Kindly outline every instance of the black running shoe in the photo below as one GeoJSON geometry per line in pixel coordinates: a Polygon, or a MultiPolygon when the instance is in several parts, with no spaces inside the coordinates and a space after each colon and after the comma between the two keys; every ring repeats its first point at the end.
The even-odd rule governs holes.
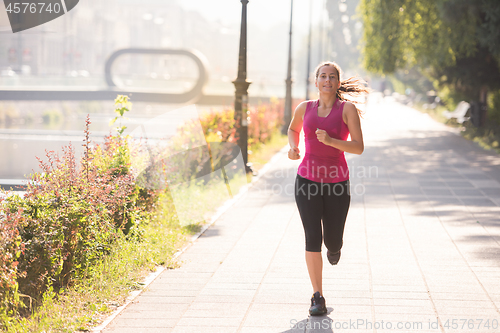
{"type": "Polygon", "coordinates": [[[309,314],[312,316],[316,316],[326,314],[327,312],[325,297],[321,296],[319,292],[315,292],[312,297],[311,300],[311,306],[309,310],[309,314]]]}
{"type": "Polygon", "coordinates": [[[339,261],[341,255],[341,251],[340,250],[336,253],[331,253],[328,249],[327,254],[327,258],[331,265],[336,265],[339,261]]]}

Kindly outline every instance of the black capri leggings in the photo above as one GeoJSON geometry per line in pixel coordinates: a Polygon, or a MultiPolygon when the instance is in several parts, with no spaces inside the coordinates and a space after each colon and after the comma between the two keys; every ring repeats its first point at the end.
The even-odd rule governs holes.
{"type": "Polygon", "coordinates": [[[306,251],[315,252],[321,252],[323,237],[326,248],[331,252],[335,253],[339,251],[343,244],[343,235],[345,223],[350,203],[350,199],[349,180],[336,183],[320,183],[309,180],[297,175],[295,186],[295,198],[302,221],[305,233],[306,251]]]}

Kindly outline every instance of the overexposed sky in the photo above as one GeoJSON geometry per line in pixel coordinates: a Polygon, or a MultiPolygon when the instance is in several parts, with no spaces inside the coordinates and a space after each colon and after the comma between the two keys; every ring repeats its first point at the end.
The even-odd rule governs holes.
{"type": "MultiPolygon", "coordinates": [[[[288,34],[290,15],[291,0],[249,0],[247,7],[248,31],[248,75],[253,83],[250,89],[262,89],[257,92],[262,95],[271,94],[266,87],[278,85],[280,90],[286,76],[288,56],[288,34]]],[[[220,34],[224,39],[224,51],[212,52],[217,49],[202,41],[195,45],[189,44],[190,40],[186,40],[182,47],[204,48],[207,54],[212,56],[213,73],[220,72],[222,76],[232,78],[236,76],[237,69],[239,30],[241,19],[242,4],[240,0],[151,0],[143,3],[150,3],[160,8],[165,1],[165,8],[172,8],[172,2],[187,11],[196,11],[209,22],[220,22],[228,28],[203,23],[201,26],[207,26],[216,29],[220,27],[220,34]],[[222,66],[219,61],[222,57],[227,60],[222,66]],[[227,68],[233,68],[232,73],[227,68]]],[[[305,73],[307,56],[306,52],[310,21],[310,8],[312,7],[313,26],[319,27],[326,13],[324,8],[325,0],[293,0],[293,14],[292,71],[300,70],[305,73]]],[[[69,20],[69,15],[47,23],[43,28],[30,29],[22,34],[36,34],[45,29],[55,33],[62,32],[64,20],[69,20]]],[[[4,5],[0,3],[0,39],[3,33],[11,33],[4,5]]],[[[98,14],[97,9],[91,7],[90,1],[83,1],[72,11],[73,15],[86,9],[90,16],[98,14]]],[[[111,3],[111,7],[120,5],[125,7],[140,4],[144,0],[130,0],[126,1],[116,0],[111,3]]],[[[321,58],[317,49],[312,50],[312,64],[317,63],[321,58]]],[[[123,38],[123,43],[114,43],[119,47],[129,47],[138,45],[129,44],[129,38],[123,38]]],[[[184,21],[176,20],[170,28],[182,30],[184,21]]],[[[121,21],[115,31],[126,31],[127,22],[121,21]]],[[[197,15],[188,15],[191,24],[196,23],[197,15]]],[[[319,39],[319,28],[313,32],[313,38],[319,39]]],[[[114,10],[106,14],[119,16],[114,10]]],[[[301,84],[297,80],[295,86],[301,84]]]]}
{"type": "MultiPolygon", "coordinates": [[[[273,27],[276,23],[281,22],[289,23],[290,17],[291,0],[249,0],[247,7],[247,19],[249,24],[257,25],[264,30],[273,27]]],[[[240,23],[242,5],[240,0],[178,0],[178,4],[185,9],[198,11],[206,18],[211,21],[218,20],[229,23],[240,23]]],[[[293,25],[301,31],[308,31],[309,23],[309,10],[311,2],[313,7],[313,20],[319,20],[323,6],[325,0],[293,0],[293,25]]]]}
{"type": "MultiPolygon", "coordinates": [[[[247,17],[249,24],[258,26],[263,30],[269,29],[280,22],[284,22],[289,23],[290,15],[291,0],[250,0],[247,6],[248,10],[247,17]]],[[[231,24],[240,23],[242,5],[240,0],[177,0],[178,4],[185,9],[199,11],[208,21],[219,21],[231,24]]],[[[309,9],[312,2],[313,14],[313,20],[319,21],[325,0],[293,0],[293,25],[302,32],[308,31],[309,23],[309,9]]],[[[3,4],[0,7],[0,30],[10,30],[8,19],[3,4]]]]}

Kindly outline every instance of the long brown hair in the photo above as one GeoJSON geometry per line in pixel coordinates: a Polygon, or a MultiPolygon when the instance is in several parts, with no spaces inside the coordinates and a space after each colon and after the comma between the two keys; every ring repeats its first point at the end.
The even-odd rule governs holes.
{"type": "MultiPolygon", "coordinates": [[[[367,87],[365,86],[366,82],[362,79],[358,77],[351,77],[345,80],[341,80],[340,76],[341,74],[341,69],[339,65],[334,62],[328,61],[320,63],[316,68],[315,73],[316,80],[318,78],[320,69],[324,66],[332,66],[336,70],[338,78],[339,78],[340,86],[337,91],[336,96],[339,100],[342,100],[350,102],[354,104],[363,103],[348,97],[357,97],[367,95],[372,91],[367,87]]],[[[357,109],[359,114],[361,114],[361,110],[357,109]]]]}

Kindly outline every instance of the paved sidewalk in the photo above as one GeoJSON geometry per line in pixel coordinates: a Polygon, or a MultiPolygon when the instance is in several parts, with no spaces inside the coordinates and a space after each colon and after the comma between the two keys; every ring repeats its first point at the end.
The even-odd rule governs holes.
{"type": "Polygon", "coordinates": [[[500,157],[484,151],[417,111],[387,100],[380,104],[370,104],[362,124],[365,137],[365,152],[360,156],[347,154],[351,170],[352,201],[346,226],[342,257],[338,266],[330,266],[324,257],[324,293],[329,311],[325,317],[308,318],[308,310],[312,292],[305,263],[303,230],[293,197],[293,187],[298,161],[290,161],[284,153],[265,175],[205,232],[180,258],[183,263],[181,268],[164,272],[106,328],[105,332],[190,332],[260,332],[500,332],[500,157]]]}

